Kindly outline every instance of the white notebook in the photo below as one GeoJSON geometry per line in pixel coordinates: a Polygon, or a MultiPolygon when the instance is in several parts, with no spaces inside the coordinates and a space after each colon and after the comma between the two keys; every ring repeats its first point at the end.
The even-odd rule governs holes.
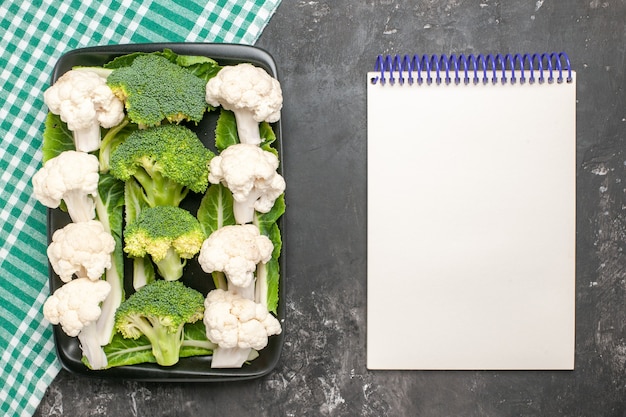
{"type": "Polygon", "coordinates": [[[452,370],[574,369],[575,336],[575,274],[576,82],[566,54],[461,57],[429,56],[378,57],[377,70],[367,75],[367,367],[371,369],[452,370]]]}

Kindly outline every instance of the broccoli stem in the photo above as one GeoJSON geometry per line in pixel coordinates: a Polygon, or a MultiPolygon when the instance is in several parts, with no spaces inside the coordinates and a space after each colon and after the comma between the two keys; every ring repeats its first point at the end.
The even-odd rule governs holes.
{"type": "Polygon", "coordinates": [[[135,179],[139,182],[143,189],[144,198],[146,202],[150,207],[161,206],[179,206],[182,201],[188,193],[188,189],[172,180],[167,179],[159,172],[144,168],[138,168],[134,174],[135,179]]]}
{"type": "Polygon", "coordinates": [[[132,322],[151,342],[153,354],[158,364],[164,366],[170,366],[176,364],[179,360],[179,356],[180,348],[182,344],[184,335],[184,325],[181,325],[177,331],[173,333],[168,332],[168,329],[160,323],[158,318],[151,319],[146,317],[139,317],[132,322]]]}
{"type": "Polygon", "coordinates": [[[155,279],[154,269],[152,263],[149,258],[145,257],[141,258],[133,258],[133,289],[138,290],[144,286],[154,281],[155,279]]]}
{"type": "Polygon", "coordinates": [[[167,252],[165,257],[159,261],[155,261],[156,266],[159,273],[165,280],[172,281],[179,279],[183,274],[183,269],[186,263],[186,260],[182,259],[178,253],[176,252],[174,248],[170,247],[167,252]]]}
{"type": "Polygon", "coordinates": [[[110,129],[109,130],[102,139],[100,147],[99,155],[100,172],[105,173],[109,171],[110,167],[110,158],[112,150],[119,140],[118,133],[128,125],[129,120],[126,116],[122,122],[118,125],[110,129]]]}

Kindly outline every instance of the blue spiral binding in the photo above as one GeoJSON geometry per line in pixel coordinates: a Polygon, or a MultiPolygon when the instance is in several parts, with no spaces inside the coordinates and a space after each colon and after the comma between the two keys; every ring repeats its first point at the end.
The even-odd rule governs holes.
{"type": "Polygon", "coordinates": [[[406,82],[411,85],[415,83],[419,85],[437,83],[454,84],[478,84],[517,83],[519,78],[519,84],[530,83],[553,83],[572,82],[572,72],[569,57],[565,52],[554,52],[550,53],[500,54],[439,55],[379,55],[376,60],[374,71],[379,74],[371,79],[371,83],[384,85],[388,82],[391,86],[397,82],[402,85],[406,82]],[[511,72],[507,78],[507,71],[511,72]],[[526,79],[526,70],[529,75],[526,79]]]}

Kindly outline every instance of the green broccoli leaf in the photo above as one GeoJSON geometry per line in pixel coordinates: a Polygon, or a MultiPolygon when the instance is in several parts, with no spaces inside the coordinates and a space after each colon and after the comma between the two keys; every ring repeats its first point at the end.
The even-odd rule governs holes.
{"type": "Polygon", "coordinates": [[[215,144],[218,151],[222,151],[231,145],[239,143],[239,142],[235,117],[233,112],[221,108],[219,117],[216,124],[215,135],[215,144]]]}
{"type": "Polygon", "coordinates": [[[188,69],[193,74],[207,82],[217,74],[221,68],[217,62],[210,58],[203,56],[179,55],[175,62],[179,65],[188,69]]]}
{"type": "MultiPolygon", "coordinates": [[[[197,216],[206,237],[216,230],[224,226],[236,224],[233,212],[233,200],[231,192],[225,186],[220,183],[211,185],[203,197],[197,212],[197,216]]],[[[225,289],[227,288],[226,279],[223,272],[215,271],[212,275],[215,287],[225,289]]]]}
{"type": "Polygon", "coordinates": [[[278,151],[271,145],[276,141],[276,136],[271,126],[268,122],[262,122],[259,126],[260,135],[261,139],[261,143],[260,145],[263,150],[271,152],[278,156],[278,151]]]}
{"type": "Polygon", "coordinates": [[[277,309],[279,297],[279,279],[280,275],[279,264],[278,260],[276,258],[272,258],[265,266],[267,273],[266,283],[267,287],[267,307],[269,311],[275,314],[277,313],[277,309]]]}
{"type": "Polygon", "coordinates": [[[127,224],[133,223],[138,217],[142,209],[149,207],[148,203],[145,201],[143,191],[140,185],[135,180],[130,179],[124,182],[125,186],[125,220],[127,224]]]}
{"type": "Polygon", "coordinates": [[[108,220],[108,225],[116,243],[113,257],[117,269],[121,275],[124,269],[124,265],[122,245],[122,235],[124,219],[124,206],[125,202],[124,195],[124,182],[121,181],[108,174],[100,174],[98,189],[98,195],[106,211],[108,220]]]}
{"type": "Polygon", "coordinates": [[[137,52],[117,57],[110,61],[104,64],[103,67],[107,69],[115,69],[130,66],[136,57],[148,54],[144,52],[137,52]]]}
{"type": "MultiPolygon", "coordinates": [[[[236,120],[233,112],[221,108],[219,117],[218,118],[215,131],[215,143],[216,147],[220,152],[227,148],[228,146],[239,143],[236,120]]],[[[271,152],[278,156],[278,150],[272,146],[276,139],[276,136],[270,123],[263,122],[259,124],[259,131],[261,139],[261,143],[260,145],[263,150],[271,152]]]]}
{"type": "Polygon", "coordinates": [[[193,323],[189,323],[184,326],[184,331],[183,340],[180,351],[180,357],[200,356],[212,354],[213,349],[215,349],[216,345],[209,341],[206,335],[206,328],[202,320],[199,320],[193,323]]]}
{"type": "Polygon", "coordinates": [[[100,166],[100,172],[105,173],[109,171],[111,154],[115,148],[125,141],[128,136],[134,131],[138,129],[137,125],[129,122],[129,118],[124,118],[124,120],[117,126],[108,129],[105,135],[103,136],[98,154],[100,166]]]}
{"type": "Polygon", "coordinates": [[[255,212],[255,217],[254,224],[256,224],[259,229],[260,233],[265,235],[271,238],[271,229],[273,226],[284,213],[286,208],[285,197],[284,193],[276,199],[274,205],[270,211],[266,213],[255,212]]]}
{"type": "Polygon", "coordinates": [[[75,149],[73,138],[73,133],[67,128],[67,124],[61,120],[59,116],[49,112],[47,115],[45,122],[43,136],[42,153],[43,163],[57,156],[62,152],[75,149]]]}
{"type": "Polygon", "coordinates": [[[107,357],[107,368],[144,363],[155,363],[156,359],[152,352],[152,345],[146,336],[142,336],[136,339],[125,339],[120,333],[116,332],[113,337],[111,343],[103,347],[105,353],[107,357]]]}
{"type": "Polygon", "coordinates": [[[266,285],[267,299],[267,305],[270,312],[276,313],[279,296],[280,265],[278,260],[282,250],[282,239],[280,230],[277,221],[285,211],[285,200],[283,194],[276,200],[272,209],[267,213],[263,213],[255,212],[254,224],[259,228],[260,233],[268,237],[274,246],[271,259],[266,264],[264,270],[263,285],[266,285]]]}
{"type": "MultiPolygon", "coordinates": [[[[122,366],[134,365],[144,363],[156,363],[156,359],[152,351],[152,346],[149,339],[143,335],[136,339],[126,339],[117,331],[109,344],[103,347],[108,363],[106,369],[122,366]]],[[[193,323],[185,324],[183,340],[180,349],[179,355],[181,358],[185,357],[202,356],[211,355],[216,345],[209,341],[206,335],[206,330],[203,322],[200,320],[193,323]]],[[[82,362],[89,367],[87,359],[83,357],[82,362]]]]}
{"type": "Polygon", "coordinates": [[[233,212],[233,198],[231,193],[223,184],[212,184],[203,197],[197,212],[197,217],[206,236],[208,236],[216,230],[226,225],[232,225],[236,224],[233,212]]]}

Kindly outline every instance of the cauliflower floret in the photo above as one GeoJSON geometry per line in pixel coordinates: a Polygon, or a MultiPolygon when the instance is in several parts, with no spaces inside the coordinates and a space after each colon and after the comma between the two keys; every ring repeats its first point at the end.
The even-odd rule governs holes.
{"type": "Polygon", "coordinates": [[[81,69],[79,70],[71,70],[62,75],[53,85],[44,92],[44,101],[52,113],[59,115],[62,121],[66,122],[73,134],[76,150],[83,152],[91,152],[99,149],[101,140],[100,127],[109,128],[120,124],[125,117],[123,101],[116,97],[106,83],[106,78],[93,71],[81,69]]]}
{"type": "Polygon", "coordinates": [[[108,363],[106,355],[99,342],[97,322],[101,315],[100,305],[108,296],[111,290],[111,286],[107,281],[101,280],[93,281],[87,278],[79,278],[66,283],[49,296],[43,306],[43,315],[50,323],[55,325],[60,324],[63,331],[70,337],[78,337],[82,353],[86,358],[91,369],[104,369],[108,363]]]}
{"type": "Polygon", "coordinates": [[[279,161],[276,155],[257,146],[249,144],[235,144],[228,147],[210,161],[209,182],[216,184],[221,182],[232,192],[234,201],[234,211],[235,219],[238,224],[250,223],[253,219],[255,210],[262,213],[268,213],[272,208],[275,201],[284,191],[286,187],[285,180],[277,171],[279,161]]]}
{"type": "Polygon", "coordinates": [[[60,324],[63,330],[68,336],[75,337],[82,331],[84,327],[96,321],[101,315],[100,303],[105,300],[109,293],[111,288],[110,284],[103,280],[99,280],[93,281],[87,278],[78,278],[65,284],[55,291],[45,302],[43,308],[44,317],[52,324],[60,324]]]}
{"type": "Polygon", "coordinates": [[[99,280],[105,271],[111,267],[111,255],[115,246],[115,241],[111,234],[104,230],[102,223],[96,220],[83,221],[85,222],[70,223],[63,228],[57,230],[53,233],[52,240],[47,250],[47,255],[54,270],[64,282],[69,282],[74,274],[93,280],[99,280]]]}
{"type": "Polygon", "coordinates": [[[221,227],[215,231],[203,242],[199,255],[198,260],[203,270],[208,273],[219,271],[224,272],[230,284],[239,288],[251,297],[254,295],[254,271],[260,262],[266,263],[271,259],[273,245],[269,238],[260,234],[259,229],[250,223],[246,225],[233,225],[221,227]]]}
{"type": "Polygon", "coordinates": [[[263,69],[248,63],[244,63],[233,66],[227,66],[221,69],[216,76],[209,80],[206,87],[206,102],[213,106],[221,106],[227,110],[233,111],[237,122],[237,129],[240,142],[258,145],[261,141],[258,123],[265,121],[272,123],[279,120],[283,99],[280,83],[263,69]]]}
{"type": "Polygon", "coordinates": [[[73,222],[79,222],[93,219],[95,215],[95,199],[98,191],[99,171],[99,162],[97,157],[91,154],[70,150],[61,153],[57,156],[46,161],[41,169],[35,173],[32,179],[34,197],[45,206],[51,208],[58,208],[62,199],[65,203],[69,214],[73,222]]]}
{"type": "Polygon", "coordinates": [[[231,291],[225,291],[220,288],[209,292],[205,300],[204,322],[206,329],[207,338],[219,346],[213,352],[212,367],[241,367],[250,354],[252,349],[261,350],[267,346],[269,336],[280,334],[282,330],[280,323],[274,316],[270,314],[264,306],[231,291]]]}

